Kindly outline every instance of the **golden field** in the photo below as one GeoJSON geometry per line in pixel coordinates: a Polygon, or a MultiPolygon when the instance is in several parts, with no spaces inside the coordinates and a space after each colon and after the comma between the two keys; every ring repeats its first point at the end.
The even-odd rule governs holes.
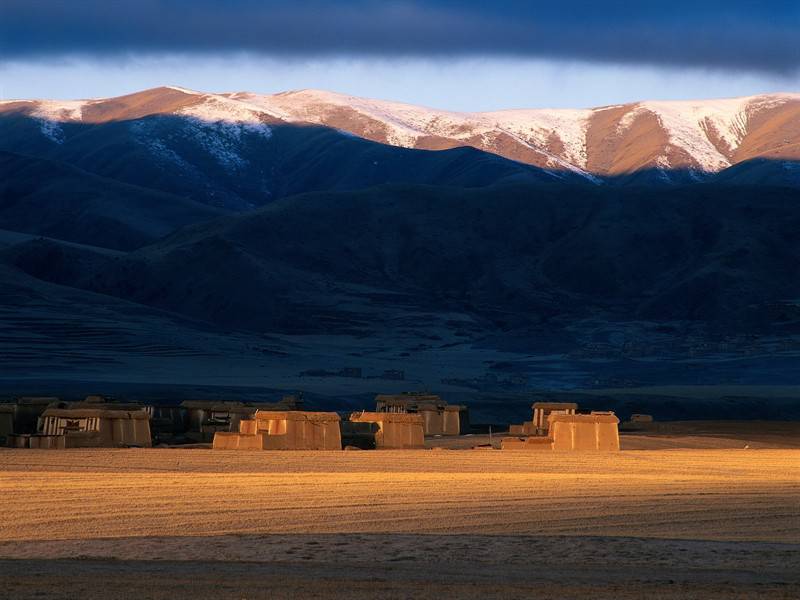
{"type": "Polygon", "coordinates": [[[4,555],[10,540],[60,540],[155,536],[187,536],[286,533],[472,533],[547,535],[602,535],[800,542],[800,514],[791,515],[800,505],[800,450],[684,450],[586,454],[483,451],[277,452],[233,452],[202,450],[130,450],[4,451],[0,487],[8,520],[0,528],[4,555]]]}
{"type": "Polygon", "coordinates": [[[468,597],[566,597],[590,593],[597,598],[656,597],[800,597],[800,526],[800,449],[689,449],[624,451],[616,454],[507,452],[487,450],[439,450],[356,452],[229,452],[194,449],[65,450],[0,450],[0,493],[4,507],[0,530],[0,596],[62,597],[78,577],[85,597],[133,597],[174,598],[176,585],[198,597],[211,597],[223,587],[237,598],[324,597],[468,597]]]}

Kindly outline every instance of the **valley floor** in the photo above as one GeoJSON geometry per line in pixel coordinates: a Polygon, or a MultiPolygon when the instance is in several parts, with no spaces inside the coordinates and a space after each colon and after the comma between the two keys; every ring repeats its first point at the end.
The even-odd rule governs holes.
{"type": "Polygon", "coordinates": [[[689,449],[685,448],[578,454],[432,450],[412,451],[285,453],[162,449],[41,451],[1,450],[0,598],[418,598],[536,597],[541,598],[795,598],[800,596],[800,449],[689,449]]]}

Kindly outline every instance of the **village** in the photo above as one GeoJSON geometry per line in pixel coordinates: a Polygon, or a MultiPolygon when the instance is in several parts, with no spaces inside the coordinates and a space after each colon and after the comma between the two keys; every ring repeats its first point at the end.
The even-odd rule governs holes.
{"type": "MultiPolygon", "coordinates": [[[[79,401],[63,401],[56,397],[22,397],[0,405],[0,446],[23,449],[128,448],[174,447],[203,448],[225,451],[288,450],[384,450],[423,449],[431,446],[430,442],[444,438],[471,437],[477,430],[470,425],[468,406],[447,403],[440,396],[424,392],[376,395],[374,410],[362,410],[345,414],[303,410],[302,395],[288,395],[273,403],[229,401],[186,400],[178,404],[144,404],[130,403],[99,395],[90,395],[79,401]]],[[[475,435],[475,444],[460,445],[464,448],[535,451],[619,451],[619,418],[611,411],[581,411],[575,402],[533,402],[530,420],[488,436],[475,435]]],[[[633,415],[632,422],[647,423],[653,419],[646,415],[633,415]]]]}
{"type": "Polygon", "coordinates": [[[477,406],[471,409],[430,393],[377,395],[367,411],[321,412],[299,395],[263,402],[188,400],[145,405],[95,395],[74,401],[52,398],[18,398],[0,408],[0,467],[0,495],[6,515],[0,527],[0,598],[153,598],[398,598],[657,598],[665,580],[680,598],[797,598],[798,580],[798,424],[789,422],[673,422],[619,408],[616,413],[586,410],[589,400],[547,394],[532,395],[525,421],[488,431],[477,406]],[[705,595],[711,585],[722,586],[724,595],[705,595]],[[642,560],[653,560],[655,570],[642,572],[642,560]],[[609,586],[614,595],[593,594],[609,586]]]}

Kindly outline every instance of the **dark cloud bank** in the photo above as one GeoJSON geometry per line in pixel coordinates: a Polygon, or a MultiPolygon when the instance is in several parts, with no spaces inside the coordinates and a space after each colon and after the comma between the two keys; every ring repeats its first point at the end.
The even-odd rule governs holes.
{"type": "Polygon", "coordinates": [[[395,56],[450,56],[505,55],[732,69],[784,73],[796,71],[800,65],[800,1],[674,0],[670,2],[643,2],[560,0],[554,2],[422,0],[418,1],[362,0],[313,1],[195,0],[0,0],[0,56],[6,60],[62,57],[68,55],[112,56],[129,53],[202,52],[214,53],[239,51],[300,56],[360,55],[395,56]]]}

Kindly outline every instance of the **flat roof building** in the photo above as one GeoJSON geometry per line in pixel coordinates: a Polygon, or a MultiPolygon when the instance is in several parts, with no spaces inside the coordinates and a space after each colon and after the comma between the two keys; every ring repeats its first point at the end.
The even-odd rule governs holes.
{"type": "Polygon", "coordinates": [[[376,412],[363,412],[351,413],[350,421],[354,423],[374,424],[374,448],[379,449],[393,449],[424,448],[424,421],[422,415],[406,413],[376,412]]]}
{"type": "Polygon", "coordinates": [[[551,414],[550,419],[550,437],[553,437],[553,450],[581,450],[618,451],[620,448],[618,428],[619,420],[613,412],[593,412],[589,415],[565,414],[551,414]]]}
{"type": "Polygon", "coordinates": [[[328,412],[257,410],[253,419],[240,420],[238,432],[217,432],[214,436],[213,449],[246,450],[342,450],[339,414],[328,412]]]}
{"type": "Polygon", "coordinates": [[[533,412],[532,425],[536,435],[546,435],[549,430],[549,418],[551,414],[559,414],[574,415],[578,409],[578,405],[574,403],[546,402],[537,402],[532,405],[532,414],[533,412]]]}
{"type": "Polygon", "coordinates": [[[53,446],[66,448],[81,447],[124,447],[131,446],[148,447],[152,445],[148,414],[145,410],[124,408],[111,405],[99,405],[92,408],[47,408],[42,415],[39,436],[31,436],[31,448],[36,443],[32,439],[41,436],[63,437],[63,446],[53,446]]]}
{"type": "Polygon", "coordinates": [[[613,412],[593,412],[589,414],[569,414],[562,412],[553,412],[549,417],[549,430],[547,436],[531,436],[524,439],[514,437],[504,438],[501,442],[501,448],[505,450],[589,451],[616,451],[620,449],[618,428],[619,420],[613,412]]]}
{"type": "Polygon", "coordinates": [[[376,396],[376,412],[383,413],[394,413],[417,414],[422,415],[424,435],[459,435],[469,430],[469,420],[467,407],[462,405],[451,405],[444,401],[437,395],[425,393],[402,393],[404,394],[382,395],[376,396]]]}
{"type": "Polygon", "coordinates": [[[239,422],[248,419],[252,419],[257,411],[296,411],[302,403],[301,399],[294,395],[287,395],[277,402],[256,402],[248,403],[237,401],[191,400],[183,401],[180,406],[186,411],[188,436],[193,437],[200,441],[211,442],[216,432],[239,432],[239,422]]]}

